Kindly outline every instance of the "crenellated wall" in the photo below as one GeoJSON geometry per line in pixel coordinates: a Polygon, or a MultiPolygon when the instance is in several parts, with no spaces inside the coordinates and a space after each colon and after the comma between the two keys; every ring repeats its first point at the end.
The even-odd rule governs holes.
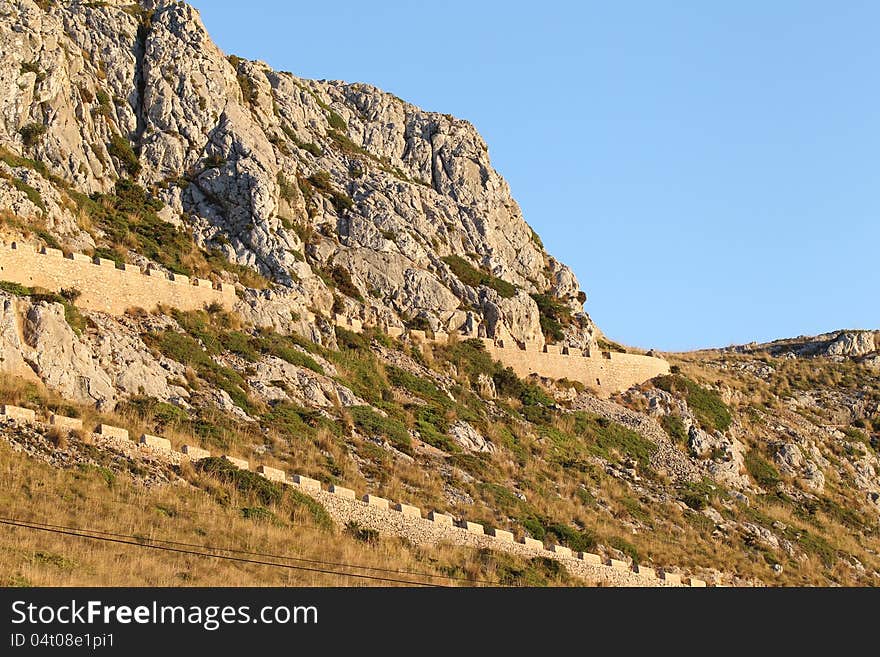
{"type": "MultiPolygon", "coordinates": [[[[481,524],[433,511],[424,514],[420,507],[400,502],[394,503],[388,499],[368,493],[360,496],[352,489],[332,484],[325,490],[321,481],[261,464],[254,471],[268,480],[284,485],[295,486],[303,492],[322,501],[320,496],[333,496],[354,506],[365,505],[377,513],[385,514],[389,522],[382,525],[390,534],[402,523],[417,523],[443,531],[442,540],[465,545],[473,544],[462,537],[485,537],[485,545],[502,550],[521,545],[528,556],[541,556],[575,564],[579,563],[631,573],[648,584],[674,586],[706,587],[707,581],[693,577],[685,577],[671,568],[656,569],[588,552],[575,552],[564,546],[552,544],[545,546],[543,542],[524,535],[517,539],[513,531],[485,527],[481,524]]],[[[125,428],[102,424],[94,428],[94,433],[112,442],[114,447],[135,458],[152,457],[159,458],[175,465],[211,457],[211,452],[184,444],[179,451],[174,450],[171,441],[165,438],[143,434],[136,443],[129,438],[129,431],[125,428]]],[[[0,405],[0,415],[18,423],[35,425],[45,423],[34,410],[11,405],[0,405]]],[[[82,420],[53,415],[51,423],[45,426],[46,432],[52,427],[65,427],[83,431],[82,420]]],[[[240,469],[251,470],[251,464],[248,460],[224,454],[220,456],[240,469]]]]}
{"type": "Polygon", "coordinates": [[[525,377],[534,374],[554,379],[564,378],[580,382],[604,396],[623,391],[670,371],[668,362],[657,357],[615,352],[601,352],[597,355],[583,353],[577,349],[564,348],[554,345],[522,349],[517,345],[509,346],[497,344],[494,340],[483,339],[486,351],[505,365],[511,367],[518,376],[525,377]]]}
{"type": "MultiPolygon", "coordinates": [[[[490,338],[480,338],[488,354],[506,366],[511,367],[518,376],[525,378],[532,374],[553,379],[567,379],[582,383],[599,396],[606,397],[670,372],[669,363],[663,359],[652,356],[613,352],[585,353],[578,349],[548,345],[526,344],[524,349],[517,344],[508,345],[490,338]]],[[[411,330],[407,336],[417,341],[445,344],[451,337],[444,333],[429,333],[411,330]]],[[[460,334],[457,338],[463,340],[474,336],[460,334]]]]}
{"type": "MultiPolygon", "coordinates": [[[[198,310],[216,302],[231,310],[236,302],[235,288],[228,284],[214,285],[211,281],[149,270],[130,265],[117,266],[113,261],[74,253],[67,256],[57,249],[45,248],[38,252],[28,245],[14,242],[10,245],[0,244],[0,279],[56,292],[66,289],[75,289],[81,292],[75,303],[85,309],[121,315],[129,308],[138,307],[151,310],[160,304],[183,310],[198,310]]],[[[527,344],[524,348],[482,337],[487,353],[523,377],[534,374],[553,379],[565,378],[582,383],[604,397],[669,372],[669,365],[665,360],[655,357],[612,352],[582,354],[579,350],[550,345],[542,346],[527,344]]],[[[425,342],[446,343],[450,338],[449,334],[411,330],[406,333],[410,339],[425,342]]],[[[335,315],[335,324],[360,333],[364,327],[359,320],[335,315]]],[[[404,333],[401,328],[385,327],[385,331],[394,338],[404,333]]],[[[462,334],[459,339],[474,337],[462,334]]]]}
{"type": "Polygon", "coordinates": [[[0,243],[0,279],[31,287],[41,287],[57,293],[62,289],[76,289],[81,293],[75,303],[85,309],[120,315],[132,306],[152,310],[158,303],[183,310],[197,310],[216,302],[231,310],[236,300],[235,288],[228,284],[214,285],[211,281],[172,274],[168,275],[157,270],[143,270],[133,265],[124,265],[119,269],[113,261],[75,253],[67,255],[56,249],[45,248],[38,252],[29,245],[14,242],[9,245],[0,243]]]}

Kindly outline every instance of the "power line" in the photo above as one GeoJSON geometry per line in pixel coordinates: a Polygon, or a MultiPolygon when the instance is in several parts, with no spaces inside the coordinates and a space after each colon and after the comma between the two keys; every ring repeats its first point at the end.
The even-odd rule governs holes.
{"type": "MultiPolygon", "coordinates": [[[[130,535],[94,529],[88,529],[88,533],[123,538],[172,545],[188,548],[194,548],[269,558],[286,560],[330,566],[360,569],[386,573],[444,579],[454,581],[465,582],[474,585],[481,584],[468,578],[417,571],[384,568],[375,566],[362,565],[349,562],[335,562],[280,554],[251,551],[235,548],[222,547],[157,538],[150,538],[137,535],[130,535]]],[[[74,527],[34,521],[26,521],[27,523],[43,527],[76,531],[84,531],[74,527]]]]}
{"type": "Polygon", "coordinates": [[[152,544],[131,536],[125,537],[133,540],[105,536],[95,535],[86,530],[73,528],[63,529],[43,526],[18,519],[0,517],[0,524],[15,527],[117,544],[121,544],[156,550],[243,563],[310,572],[341,577],[348,577],[416,586],[443,588],[445,585],[358,573],[348,573],[312,567],[302,566],[244,558],[152,544]]]}
{"type": "MultiPolygon", "coordinates": [[[[184,547],[205,549],[277,559],[282,559],[323,565],[345,567],[394,574],[426,577],[463,582],[478,586],[482,584],[465,577],[460,577],[410,570],[385,568],[353,563],[326,561],[293,556],[232,548],[219,547],[154,538],[150,538],[145,540],[184,547]]],[[[143,508],[131,501],[107,498],[100,498],[78,495],[78,499],[116,503],[143,508]]],[[[118,537],[139,539],[140,537],[93,529],[89,529],[89,533],[118,537]]],[[[77,528],[34,521],[27,521],[41,526],[65,529],[78,530],[77,528]]],[[[218,513],[187,510],[190,512],[217,517],[218,513]]],[[[31,492],[46,497],[54,497],[42,492],[31,492]]]]}

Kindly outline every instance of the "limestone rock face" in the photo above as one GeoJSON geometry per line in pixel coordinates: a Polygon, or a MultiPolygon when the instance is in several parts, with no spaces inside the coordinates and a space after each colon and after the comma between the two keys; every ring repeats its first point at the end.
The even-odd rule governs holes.
{"type": "Polygon", "coordinates": [[[89,334],[86,339],[98,364],[108,374],[116,389],[123,396],[145,395],[163,400],[184,401],[190,396],[183,388],[169,383],[169,379],[182,380],[185,375],[185,368],[175,361],[156,356],[145,347],[135,327],[127,323],[125,319],[117,320],[96,313],[90,316],[90,320],[97,325],[97,330],[89,334]]]}
{"type": "Polygon", "coordinates": [[[780,446],[777,450],[775,455],[775,459],[781,470],[786,474],[792,475],[797,473],[804,466],[805,461],[802,453],[798,445],[787,443],[780,446]]]}
{"type": "Polygon", "coordinates": [[[869,331],[859,331],[855,332],[842,332],[827,348],[827,354],[833,356],[863,356],[873,352],[877,351],[877,334],[869,331]]]}
{"type": "Polygon", "coordinates": [[[459,420],[450,427],[449,434],[461,447],[468,451],[475,452],[491,452],[495,451],[495,446],[479,433],[475,428],[465,421],[459,420]]]}
{"type": "MultiPolygon", "coordinates": [[[[144,395],[183,406],[187,406],[190,393],[178,384],[185,378],[186,370],[180,363],[155,354],[145,345],[140,336],[146,325],[127,317],[112,317],[99,313],[87,313],[87,328],[78,335],[67,321],[64,308],[60,303],[19,298],[0,291],[0,374],[18,376],[43,383],[65,397],[106,410],[112,410],[120,400],[133,396],[144,395]]],[[[175,328],[172,319],[155,316],[143,321],[155,328],[175,328]]]]}
{"type": "Polygon", "coordinates": [[[78,338],[64,316],[64,307],[60,304],[41,301],[31,305],[27,313],[23,327],[24,342],[29,349],[24,349],[24,358],[45,383],[68,398],[102,407],[112,406],[116,398],[116,391],[108,374],[94,363],[93,354],[78,338]]]}
{"type": "Polygon", "coordinates": [[[0,147],[5,153],[39,162],[47,176],[0,156],[0,203],[14,213],[62,238],[66,246],[87,249],[94,245],[89,227],[81,225],[63,187],[86,193],[111,191],[118,178],[132,175],[166,205],[160,217],[187,229],[201,247],[219,251],[234,263],[257,270],[276,285],[271,294],[247,294],[243,306],[250,319],[320,340],[332,336],[291,316],[307,309],[328,315],[331,307],[351,318],[397,326],[416,320],[437,330],[473,329],[485,335],[543,344],[539,310],[531,294],[547,294],[572,311],[574,321],[565,326],[566,342],[581,348],[594,341],[594,326],[583,310],[584,295],[571,269],[548,255],[512,197],[508,185],[491,165],[487,145],[471,124],[449,115],[427,112],[366,84],[308,80],[221,52],[208,35],[195,8],[166,0],[37,3],[32,0],[0,0],[0,147]],[[452,254],[463,258],[478,275],[462,282],[444,259],[452,254]],[[516,294],[500,296],[491,282],[498,279],[516,287],[516,294]],[[38,203],[9,178],[23,179],[42,197],[38,203]],[[122,152],[130,146],[134,165],[122,152]]]}
{"type": "Polygon", "coordinates": [[[336,382],[328,376],[324,376],[302,367],[298,367],[275,357],[269,357],[260,362],[255,375],[248,382],[252,390],[257,391],[265,399],[269,401],[285,400],[292,401],[301,406],[324,408],[332,408],[337,404],[344,406],[365,405],[364,401],[358,397],[348,388],[336,382]]]}
{"type": "Polygon", "coordinates": [[[0,295],[0,373],[23,377],[30,379],[36,378],[33,372],[23,358],[24,342],[21,332],[19,313],[17,309],[17,303],[14,298],[4,295],[0,295]]]}

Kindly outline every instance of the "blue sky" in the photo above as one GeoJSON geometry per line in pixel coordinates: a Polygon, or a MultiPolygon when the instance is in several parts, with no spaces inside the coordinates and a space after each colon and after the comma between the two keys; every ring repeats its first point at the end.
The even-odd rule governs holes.
{"type": "Polygon", "coordinates": [[[451,113],[471,121],[486,139],[494,166],[507,178],[528,222],[538,231],[549,251],[573,268],[588,296],[586,310],[611,339],[648,348],[680,350],[818,333],[837,328],[880,328],[878,241],[880,237],[880,38],[880,3],[852,1],[624,2],[413,1],[305,3],[264,0],[194,0],[210,32],[222,49],[305,77],[368,82],[429,110],[451,113]]]}

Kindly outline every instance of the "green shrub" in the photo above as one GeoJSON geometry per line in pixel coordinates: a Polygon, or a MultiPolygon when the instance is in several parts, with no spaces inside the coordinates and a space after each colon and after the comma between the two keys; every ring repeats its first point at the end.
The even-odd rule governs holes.
{"type": "Polygon", "coordinates": [[[128,140],[118,134],[114,134],[111,138],[111,140],[107,147],[108,153],[119,161],[123,168],[130,176],[135,177],[141,172],[141,166],[128,140]]]}
{"type": "Polygon", "coordinates": [[[258,88],[250,78],[244,73],[238,73],[237,79],[244,101],[252,105],[257,102],[259,95],[258,88]]]}
{"type": "Polygon", "coordinates": [[[342,351],[328,354],[330,358],[345,375],[339,378],[340,382],[347,386],[360,397],[373,404],[377,404],[390,395],[390,390],[385,377],[383,365],[379,362],[369,348],[369,342],[361,336],[337,328],[337,339],[342,351]],[[364,347],[352,346],[355,342],[346,339],[350,337],[359,338],[363,343],[364,347]]]}
{"type": "Polygon", "coordinates": [[[758,451],[753,449],[748,452],[745,457],[745,465],[748,472],[757,483],[763,487],[768,488],[774,488],[781,480],[779,472],[771,463],[764,459],[758,451]]]}
{"type": "Polygon", "coordinates": [[[51,173],[44,163],[31,159],[18,156],[0,145],[0,160],[12,168],[21,167],[28,168],[38,172],[45,178],[61,188],[68,188],[69,184],[63,179],[51,173]]]}
{"type": "Polygon", "coordinates": [[[868,445],[872,444],[871,443],[869,437],[865,433],[858,429],[853,427],[845,427],[841,429],[841,430],[847,438],[851,440],[864,443],[868,445]]]}
{"type": "MultiPolygon", "coordinates": [[[[205,261],[207,267],[212,271],[227,271],[235,275],[243,286],[255,289],[267,289],[271,283],[267,278],[252,268],[229,261],[221,251],[216,250],[202,251],[201,254],[205,261]]],[[[181,243],[181,256],[184,255],[183,250],[183,246],[181,243]]],[[[183,264],[174,264],[178,267],[183,267],[183,264]]],[[[190,249],[194,248],[190,241],[190,249]]]]}
{"type": "Polygon", "coordinates": [[[121,402],[117,407],[117,412],[123,413],[132,412],[142,419],[152,419],[158,427],[163,428],[169,426],[183,427],[189,424],[189,414],[184,409],[156,398],[144,395],[138,395],[121,402]]]}
{"type": "Polygon", "coordinates": [[[414,375],[407,371],[392,365],[386,367],[386,371],[390,385],[403,388],[427,401],[431,402],[443,408],[449,408],[455,403],[430,380],[426,378],[414,375]]]}
{"type": "Polygon", "coordinates": [[[689,482],[682,486],[679,492],[679,499],[692,509],[700,511],[708,507],[709,503],[718,495],[717,488],[710,480],[704,479],[699,482],[689,482]]]}
{"type": "Polygon", "coordinates": [[[291,182],[285,177],[283,173],[279,171],[276,177],[277,183],[279,187],[279,194],[282,199],[286,201],[291,202],[295,200],[297,196],[295,184],[291,182]]]}
{"type": "Polygon", "coordinates": [[[532,294],[531,296],[538,306],[540,324],[544,335],[547,340],[551,342],[557,342],[564,339],[563,327],[572,323],[571,310],[557,298],[548,294],[532,294]]]}
{"type": "Polygon", "coordinates": [[[316,144],[311,142],[305,142],[297,141],[297,146],[302,149],[316,157],[319,157],[323,156],[323,152],[321,148],[316,144]]]}
{"type": "Polygon", "coordinates": [[[109,119],[112,115],[112,108],[110,96],[102,89],[98,89],[95,94],[95,97],[98,102],[97,114],[109,119]]]}
{"type": "Polygon", "coordinates": [[[45,125],[37,123],[31,123],[20,128],[19,133],[21,136],[25,147],[33,147],[37,145],[42,137],[47,132],[47,128],[45,125]]]}
{"type": "Polygon", "coordinates": [[[269,506],[276,505],[281,501],[283,492],[281,486],[277,483],[269,481],[255,472],[240,469],[226,459],[218,457],[209,457],[195,462],[194,466],[198,472],[211,475],[223,482],[231,485],[242,494],[252,496],[263,505],[269,506]]]}
{"type": "Polygon", "coordinates": [[[662,427],[675,443],[683,444],[687,442],[688,438],[688,433],[680,416],[671,414],[662,416],[660,423],[662,427]]]}
{"type": "Polygon", "coordinates": [[[494,290],[503,298],[510,298],[516,295],[517,289],[513,284],[496,277],[484,271],[478,270],[465,259],[457,255],[451,255],[441,258],[450,268],[455,276],[463,283],[471,287],[479,287],[481,284],[494,290]]]}
{"type": "Polygon", "coordinates": [[[361,432],[374,437],[382,437],[398,449],[406,453],[411,452],[411,438],[409,432],[403,423],[391,417],[383,417],[368,406],[355,406],[349,408],[354,424],[361,432]]]}
{"type": "Polygon", "coordinates": [[[18,283],[3,280],[5,281],[0,281],[0,289],[15,296],[23,297],[28,296],[32,293],[31,289],[18,283]]]}
{"type": "Polygon", "coordinates": [[[76,307],[73,302],[79,295],[79,291],[69,291],[67,297],[61,294],[36,292],[32,289],[14,282],[0,281],[0,289],[16,296],[28,297],[35,302],[43,301],[51,303],[58,303],[63,306],[65,319],[76,335],[81,335],[86,326],[87,322],[76,307]]]}
{"type": "Polygon", "coordinates": [[[544,246],[542,241],[540,237],[535,230],[530,228],[532,242],[539,248],[543,250],[544,246]]]}
{"type": "Polygon", "coordinates": [[[335,331],[337,342],[341,349],[348,350],[353,350],[370,351],[370,346],[368,339],[363,335],[355,333],[337,325],[335,331]]]}
{"type": "Polygon", "coordinates": [[[621,345],[615,342],[602,338],[597,338],[597,345],[601,351],[623,353],[627,353],[627,349],[621,345]]]}
{"type": "Polygon", "coordinates": [[[145,189],[128,179],[119,179],[112,194],[96,194],[91,197],[71,192],[80,209],[88,214],[95,223],[106,233],[106,237],[113,246],[122,250],[131,249],[179,274],[191,275],[192,271],[187,264],[196,248],[191,236],[185,231],[159,218],[157,212],[163,207],[162,203],[149,195],[145,189]]]}
{"type": "MultiPolygon", "coordinates": [[[[18,191],[23,192],[31,203],[40,209],[45,213],[47,209],[38,190],[19,178],[9,175],[4,172],[0,171],[0,177],[10,182],[18,191]]],[[[48,237],[47,243],[51,246],[53,242],[57,245],[57,241],[48,233],[44,230],[36,228],[28,227],[28,228],[42,237],[44,236],[48,237]]]]}
{"type": "Polygon", "coordinates": [[[807,531],[803,531],[798,539],[800,546],[807,552],[814,554],[819,557],[825,567],[830,568],[834,565],[838,557],[837,550],[823,537],[807,531]]]}
{"type": "Polygon", "coordinates": [[[225,157],[219,154],[213,154],[206,157],[202,160],[204,166],[208,169],[220,168],[226,165],[227,161],[225,157]]]}
{"type": "Polygon", "coordinates": [[[543,540],[546,534],[546,531],[541,521],[534,517],[527,517],[520,520],[521,524],[531,537],[537,540],[543,540]]]}
{"type": "Polygon", "coordinates": [[[369,528],[361,527],[359,523],[353,520],[349,520],[346,524],[344,532],[357,540],[372,545],[376,545],[379,541],[379,533],[377,530],[369,528]]]}
{"type": "Polygon", "coordinates": [[[706,431],[727,431],[732,421],[732,417],[728,408],[716,392],[702,387],[693,381],[683,376],[671,374],[657,377],[652,381],[656,387],[672,394],[678,393],[685,396],[688,406],[698,421],[702,429],[706,431]]]}
{"type": "Polygon", "coordinates": [[[475,383],[480,374],[485,374],[491,376],[501,368],[500,363],[493,360],[479,339],[472,338],[463,341],[441,346],[435,347],[435,355],[444,359],[456,366],[457,371],[467,375],[471,382],[475,383]]]}
{"type": "Polygon", "coordinates": [[[585,440],[591,452],[607,460],[614,460],[613,451],[633,459],[644,469],[649,469],[650,459],[657,450],[657,445],[634,431],[602,417],[583,412],[576,412],[574,432],[579,437],[585,440]]]}
{"type": "Polygon", "coordinates": [[[288,487],[286,490],[286,496],[293,508],[292,519],[296,519],[300,514],[305,513],[312,523],[317,527],[326,530],[332,530],[334,524],[331,516],[323,505],[313,498],[301,492],[288,487]]]}
{"type": "Polygon", "coordinates": [[[311,187],[329,197],[336,211],[340,213],[345,210],[349,210],[353,208],[353,201],[348,195],[338,191],[332,184],[330,174],[326,171],[319,171],[314,174],[305,179],[305,180],[311,187]]]}
{"type": "Polygon", "coordinates": [[[563,564],[558,560],[546,557],[536,557],[528,560],[524,566],[520,566],[508,555],[496,552],[491,553],[492,564],[500,585],[505,586],[530,587],[542,587],[554,584],[565,584],[569,582],[571,577],[563,564]]]}
{"type": "Polygon", "coordinates": [[[596,534],[589,529],[577,530],[563,523],[556,522],[545,526],[545,538],[555,539],[559,544],[570,548],[575,551],[591,551],[596,548],[598,541],[596,534]]]}
{"type": "Polygon", "coordinates": [[[269,522],[273,523],[277,522],[276,515],[264,507],[260,506],[255,507],[244,507],[240,510],[243,518],[260,522],[269,522]]]}
{"type": "Polygon", "coordinates": [[[259,346],[264,353],[268,353],[296,366],[304,367],[320,374],[324,374],[324,369],[313,357],[294,348],[295,342],[288,337],[273,334],[270,336],[261,338],[259,342],[259,346]]]}
{"type": "Polygon", "coordinates": [[[328,122],[331,128],[342,132],[346,132],[348,127],[347,124],[343,118],[333,110],[328,111],[328,122]]]}
{"type": "Polygon", "coordinates": [[[636,564],[640,563],[641,559],[637,548],[633,544],[622,538],[617,536],[610,538],[608,542],[610,546],[622,552],[630,557],[635,565],[636,564]]]}
{"type": "Polygon", "coordinates": [[[340,265],[333,265],[319,272],[319,274],[323,274],[321,279],[329,282],[331,287],[335,287],[341,293],[362,303],[364,302],[363,296],[355,285],[351,278],[349,271],[340,265]]]}
{"type": "Polygon", "coordinates": [[[362,147],[358,145],[346,135],[336,130],[330,129],[327,133],[333,144],[337,149],[350,156],[365,156],[371,159],[376,159],[362,147]]]}
{"type": "Polygon", "coordinates": [[[429,406],[419,408],[416,414],[416,427],[423,442],[450,453],[456,453],[461,450],[448,434],[449,426],[442,411],[429,406]]]}
{"type": "Polygon", "coordinates": [[[146,343],[159,349],[164,355],[183,364],[193,367],[199,376],[209,383],[225,391],[236,405],[248,412],[254,412],[254,407],[246,391],[247,385],[243,378],[233,369],[220,365],[211,358],[209,352],[202,350],[202,343],[185,334],[167,330],[156,334],[147,334],[142,337],[146,343]]]}
{"type": "Polygon", "coordinates": [[[117,267],[125,263],[125,259],[116,251],[112,249],[102,247],[94,248],[93,255],[94,257],[113,261],[117,267]]]}

